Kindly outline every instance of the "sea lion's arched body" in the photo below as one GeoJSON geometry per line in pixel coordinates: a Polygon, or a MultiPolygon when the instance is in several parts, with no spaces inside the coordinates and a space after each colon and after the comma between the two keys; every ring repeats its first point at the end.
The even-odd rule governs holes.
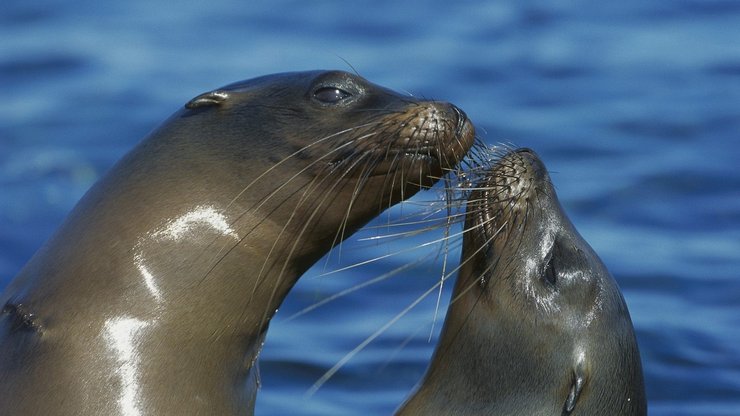
{"type": "Polygon", "coordinates": [[[235,84],[196,97],[129,153],[85,195],[53,237],[39,250],[0,297],[0,415],[209,415],[252,414],[258,380],[256,362],[270,319],[297,278],[333,246],[385,209],[431,184],[463,157],[473,140],[473,130],[463,113],[450,104],[418,100],[392,92],[346,72],[312,72],[277,74],[235,84]]]}
{"type": "Polygon", "coordinates": [[[507,154],[487,171],[468,198],[461,266],[439,342],[428,370],[417,390],[398,411],[399,415],[639,415],[646,415],[646,403],[640,357],[629,313],[616,283],[596,254],[578,233],[563,211],[544,166],[533,152],[524,149],[507,154]]]}

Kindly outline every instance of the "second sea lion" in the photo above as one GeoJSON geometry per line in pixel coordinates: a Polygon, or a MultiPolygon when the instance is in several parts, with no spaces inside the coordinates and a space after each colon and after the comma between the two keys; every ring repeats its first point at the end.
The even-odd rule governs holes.
{"type": "Polygon", "coordinates": [[[468,198],[460,269],[438,345],[426,374],[415,392],[399,409],[397,415],[646,415],[647,409],[640,355],[629,313],[617,284],[595,252],[579,234],[562,209],[545,167],[533,150],[521,149],[506,154],[491,167],[484,167],[483,178],[473,189],[468,198]]]}

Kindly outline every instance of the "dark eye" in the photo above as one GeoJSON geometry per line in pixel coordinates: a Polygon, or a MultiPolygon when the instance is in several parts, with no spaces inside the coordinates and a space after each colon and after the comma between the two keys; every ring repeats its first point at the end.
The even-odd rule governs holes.
{"type": "Polygon", "coordinates": [[[547,282],[553,286],[555,286],[557,282],[557,275],[554,264],[554,255],[551,255],[546,266],[545,270],[544,277],[547,282]]]}
{"type": "Polygon", "coordinates": [[[351,96],[351,94],[341,89],[334,87],[322,87],[313,92],[314,98],[323,103],[332,104],[336,104],[342,100],[351,96]]]}

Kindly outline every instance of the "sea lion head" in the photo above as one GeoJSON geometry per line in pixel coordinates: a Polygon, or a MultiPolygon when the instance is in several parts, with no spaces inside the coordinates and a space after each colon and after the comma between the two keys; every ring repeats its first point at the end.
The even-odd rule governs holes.
{"type": "MultiPolygon", "coordinates": [[[[209,127],[212,137],[222,134],[229,138],[249,130],[250,145],[232,149],[234,154],[255,154],[258,149],[269,150],[265,157],[270,163],[298,165],[302,172],[314,175],[336,175],[346,179],[361,177],[365,179],[390,174],[408,189],[431,186],[434,181],[460,161],[473,142],[474,130],[464,113],[453,105],[444,102],[420,100],[371,83],[357,75],[341,71],[310,71],[270,75],[236,83],[198,96],[187,103],[184,117],[198,116],[209,127]],[[229,123],[210,123],[215,118],[228,118],[229,123]]],[[[244,144],[233,139],[234,144],[244,144]]]]}
{"type": "MultiPolygon", "coordinates": [[[[199,95],[188,102],[183,110],[175,115],[176,123],[166,122],[167,138],[187,137],[186,146],[194,147],[199,161],[209,158],[218,159],[208,167],[221,166],[233,178],[222,180],[232,188],[220,193],[245,209],[255,207],[263,213],[256,216],[278,223],[309,221],[313,224],[324,224],[336,234],[339,223],[344,231],[354,230],[390,206],[433,184],[460,161],[473,143],[474,129],[464,112],[449,103],[417,99],[371,83],[357,75],[341,71],[309,71],[270,75],[236,83],[199,95]],[[298,190],[307,196],[299,203],[286,203],[298,190]]],[[[327,233],[313,232],[314,236],[327,233]]]]}
{"type": "Polygon", "coordinates": [[[453,342],[477,344],[478,354],[486,360],[473,371],[484,373],[494,379],[486,383],[490,403],[505,414],[600,414],[621,415],[644,414],[646,407],[640,358],[628,310],[616,283],[600,259],[571,223],[560,204],[546,168],[537,155],[529,149],[520,149],[506,154],[489,169],[469,197],[461,269],[453,300],[461,303],[452,320],[461,326],[466,319],[480,333],[472,336],[469,330],[461,330],[453,342]]]}

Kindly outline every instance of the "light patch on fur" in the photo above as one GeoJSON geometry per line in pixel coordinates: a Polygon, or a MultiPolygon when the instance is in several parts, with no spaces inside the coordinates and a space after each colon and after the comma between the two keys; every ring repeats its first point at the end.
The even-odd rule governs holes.
{"type": "Polygon", "coordinates": [[[539,247],[540,251],[528,257],[523,266],[523,279],[519,280],[523,283],[524,291],[529,299],[533,301],[539,310],[546,314],[552,314],[560,311],[560,306],[556,300],[556,293],[542,290],[540,281],[546,264],[545,260],[552,249],[554,242],[555,231],[547,230],[543,234],[543,239],[539,247]]]}
{"type": "Polygon", "coordinates": [[[146,266],[141,252],[137,252],[134,256],[134,262],[136,266],[143,278],[145,284],[147,288],[151,294],[158,302],[162,300],[162,295],[160,291],[155,282],[155,279],[152,273],[148,270],[146,266]]]}
{"type": "Polygon", "coordinates": [[[119,318],[106,320],[104,337],[106,340],[109,348],[114,354],[119,364],[116,374],[120,377],[121,388],[118,402],[122,416],[138,416],[142,415],[138,394],[140,389],[139,382],[139,355],[136,350],[136,341],[141,331],[149,325],[147,322],[132,318],[119,318]]]}
{"type": "Polygon", "coordinates": [[[161,302],[163,297],[161,292],[156,282],[157,278],[151,271],[152,267],[148,267],[144,247],[154,243],[168,242],[185,243],[190,240],[202,238],[203,232],[198,230],[207,229],[213,231],[220,236],[227,237],[240,242],[240,237],[229,223],[228,218],[213,206],[197,206],[192,210],[174,219],[169,220],[162,226],[149,233],[138,241],[134,251],[134,264],[141,275],[147,289],[157,302],[161,302]]]}
{"type": "Polygon", "coordinates": [[[240,236],[232,229],[227,219],[227,217],[211,206],[199,206],[191,211],[173,220],[170,220],[164,228],[154,232],[153,237],[158,238],[164,238],[175,241],[180,240],[184,237],[189,237],[194,233],[194,229],[204,226],[210,228],[224,236],[230,237],[238,241],[240,236]]]}

